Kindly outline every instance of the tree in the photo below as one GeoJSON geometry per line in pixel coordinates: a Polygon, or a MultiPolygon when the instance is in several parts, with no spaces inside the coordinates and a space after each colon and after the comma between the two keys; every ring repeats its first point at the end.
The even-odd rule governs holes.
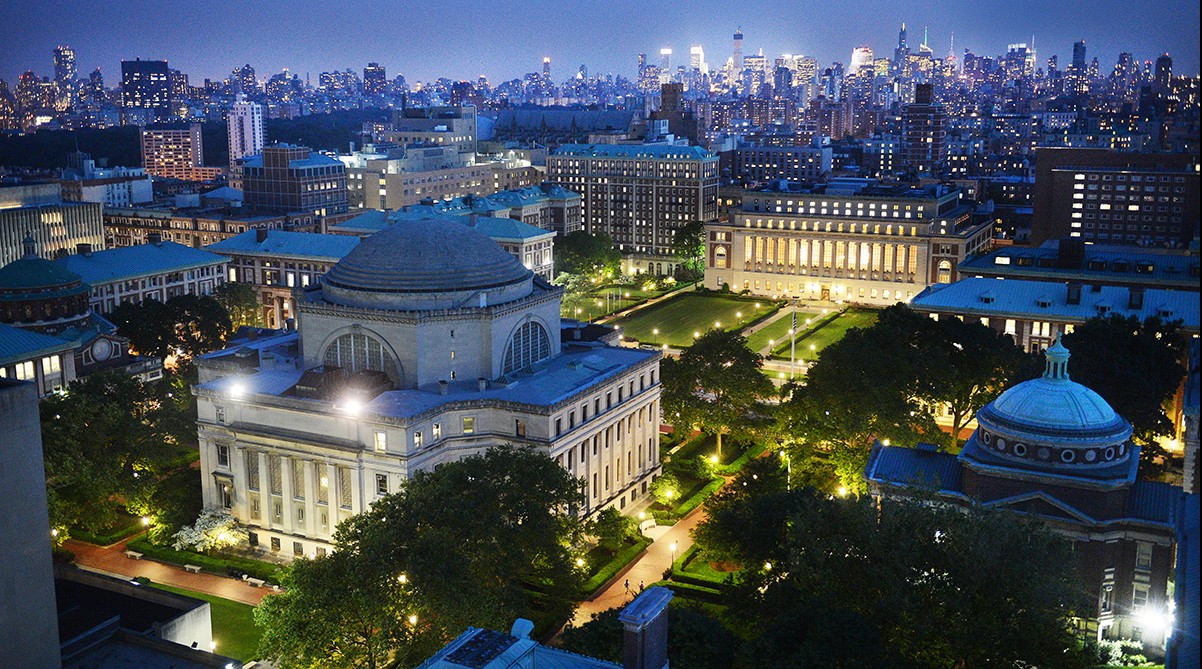
{"type": "Polygon", "coordinates": [[[572,512],[581,501],[581,483],[545,455],[524,448],[494,448],[481,455],[443,465],[433,472],[418,472],[399,492],[376,502],[372,509],[340,525],[336,540],[338,550],[359,551],[400,567],[421,590],[426,604],[450,634],[470,625],[487,625],[499,629],[530,608],[531,596],[523,584],[537,584],[542,593],[540,600],[547,609],[570,611],[581,584],[569,546],[580,546],[583,528],[572,512]]]}
{"type": "Polygon", "coordinates": [[[563,302],[572,316],[576,317],[576,311],[594,284],[590,282],[589,277],[582,274],[576,274],[568,272],[558,272],[552,281],[553,285],[561,286],[564,290],[563,302]]]}
{"type": "Polygon", "coordinates": [[[164,303],[153,300],[145,300],[139,304],[128,303],[117,306],[110,315],[110,320],[117,326],[119,335],[127,338],[138,353],[165,358],[171,355],[188,358],[219,349],[231,331],[230,316],[216,297],[189,295],[175,296],[164,303]]]}
{"type": "Polygon", "coordinates": [[[693,221],[678,229],[675,233],[672,244],[673,253],[680,262],[681,273],[688,280],[696,280],[704,274],[706,249],[705,226],[701,221],[693,221]]]}
{"type": "Polygon", "coordinates": [[[184,526],[173,535],[173,549],[178,550],[190,550],[206,553],[234,546],[246,541],[249,533],[226,509],[204,508],[193,524],[184,526]]]}
{"type": "Polygon", "coordinates": [[[421,633],[423,618],[411,588],[399,580],[397,572],[362,555],[340,551],[314,559],[300,558],[293,563],[282,579],[283,593],[266,597],[254,613],[256,623],[263,631],[258,652],[283,667],[329,668],[362,667],[373,669],[386,666],[392,661],[408,666],[437,649],[437,640],[421,633]]]}
{"type": "MultiPolygon", "coordinates": [[[[768,629],[806,610],[845,611],[855,623],[854,637],[869,639],[879,634],[884,662],[843,666],[1061,666],[1077,645],[1067,623],[1085,607],[1070,543],[1031,520],[1012,513],[931,505],[920,502],[888,501],[880,507],[870,498],[837,499],[808,489],[782,493],[766,488],[763,493],[731,498],[720,513],[712,513],[694,533],[704,551],[734,551],[746,566],[730,598],[730,616],[748,630],[768,629]],[[747,527],[748,517],[770,528],[747,527]],[[714,537],[723,538],[727,545],[713,545],[714,537]]],[[[771,662],[767,666],[830,666],[771,662]]]]}
{"type": "MultiPolygon", "coordinates": [[[[667,642],[668,659],[671,665],[696,669],[727,669],[731,667],[739,639],[714,618],[702,610],[673,604],[668,613],[669,632],[667,642]]],[[[614,608],[594,615],[590,620],[579,627],[569,627],[559,636],[559,643],[567,650],[607,661],[621,663],[624,644],[622,626],[619,619],[621,609],[614,608]]]]}
{"type": "Polygon", "coordinates": [[[586,530],[589,534],[596,538],[600,547],[611,554],[615,554],[625,546],[627,541],[638,538],[638,529],[633,519],[612,507],[608,507],[596,513],[588,523],[586,530]]]}
{"type": "Polygon", "coordinates": [[[680,499],[681,491],[678,479],[670,473],[666,473],[653,480],[649,491],[658,504],[670,507],[675,501],[680,499]]]}
{"type": "Polygon", "coordinates": [[[564,273],[579,274],[590,278],[618,276],[621,272],[621,255],[616,249],[612,238],[604,232],[593,234],[583,231],[576,231],[567,235],[556,243],[555,256],[555,274],[564,273]]]}
{"type": "Polygon", "coordinates": [[[232,329],[236,329],[242,326],[261,326],[263,319],[259,293],[251,284],[230,281],[218,286],[213,292],[213,297],[219,302],[229,315],[232,329]]]}
{"type": "Polygon", "coordinates": [[[1174,424],[1165,411],[1165,407],[1179,388],[1186,372],[1184,364],[1186,341],[1177,322],[1166,323],[1154,315],[1142,323],[1136,318],[1113,315],[1107,318],[1090,319],[1063,338],[1063,345],[1070,349],[1069,371],[1072,379],[1092,389],[1104,398],[1118,414],[1130,421],[1136,441],[1149,446],[1156,437],[1173,436],[1174,424]]]}
{"type": "Polygon", "coordinates": [[[152,543],[158,545],[167,545],[174,535],[200,515],[203,509],[201,473],[199,469],[187,467],[172,472],[156,481],[153,488],[144,502],[127,500],[127,510],[134,514],[148,517],[151,521],[147,533],[147,539],[152,543]]]}
{"type": "Polygon", "coordinates": [[[663,403],[668,420],[676,427],[692,427],[716,434],[717,450],[721,454],[723,434],[742,424],[749,424],[760,399],[769,397],[774,391],[773,384],[760,372],[763,357],[747,348],[746,339],[736,332],[714,329],[701,336],[677,360],[667,359],[662,362],[663,403]]]}

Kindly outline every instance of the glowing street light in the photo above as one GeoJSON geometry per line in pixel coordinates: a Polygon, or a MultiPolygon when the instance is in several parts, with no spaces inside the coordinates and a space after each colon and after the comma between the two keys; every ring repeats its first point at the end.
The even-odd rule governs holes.
{"type": "Polygon", "coordinates": [[[654,335],[658,335],[659,333],[659,329],[657,328],[653,328],[653,333],[654,335]]]}
{"type": "Polygon", "coordinates": [[[716,454],[709,456],[709,460],[711,464],[717,464],[718,462],[718,456],[716,454]]]}
{"type": "Polygon", "coordinates": [[[770,562],[765,562],[764,567],[765,571],[771,571],[773,567],[772,563],[770,562]]]}
{"type": "Polygon", "coordinates": [[[676,559],[676,555],[678,546],[677,542],[673,542],[670,546],[671,553],[672,557],[672,562],[674,563],[676,559]]]}
{"type": "Polygon", "coordinates": [[[400,573],[397,578],[398,582],[402,584],[406,584],[408,579],[407,580],[407,575],[403,573],[400,573]]]}
{"type": "Polygon", "coordinates": [[[836,492],[837,492],[838,496],[843,497],[847,497],[849,490],[844,486],[839,486],[836,492]]]}
{"type": "Polygon", "coordinates": [[[585,560],[582,558],[578,557],[575,562],[576,562],[576,566],[579,568],[583,568],[585,564],[585,560]]]}
{"type": "Polygon", "coordinates": [[[410,625],[414,626],[417,624],[418,618],[416,614],[412,614],[408,616],[408,621],[410,625]]]}
{"type": "Polygon", "coordinates": [[[143,526],[148,526],[150,523],[150,518],[147,516],[143,516],[142,515],[141,520],[143,526]]]}

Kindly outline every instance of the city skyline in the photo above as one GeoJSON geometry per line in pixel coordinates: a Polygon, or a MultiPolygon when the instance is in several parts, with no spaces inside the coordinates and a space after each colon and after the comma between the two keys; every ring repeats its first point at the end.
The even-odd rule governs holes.
{"type": "Polygon", "coordinates": [[[352,10],[296,3],[286,13],[274,5],[197,7],[145,2],[123,3],[120,13],[113,2],[67,3],[52,15],[0,9],[0,22],[11,32],[5,53],[0,56],[0,77],[12,82],[23,71],[50,74],[54,46],[68,43],[76,52],[79,77],[98,67],[115,84],[122,59],[164,59],[198,83],[204,78],[222,80],[236,67],[249,62],[262,77],[285,69],[315,81],[318,72],[362,68],[370,61],[384,65],[391,78],[401,74],[411,81],[430,81],[440,77],[472,80],[481,75],[496,83],[539,70],[544,57],[551,57],[554,80],[568,79],[584,63],[590,73],[635,76],[635,56],[644,51],[652,60],[661,48],[673,49],[673,66],[687,63],[690,45],[702,44],[710,67],[721,67],[731,54],[733,30],[742,27],[745,54],[763,53],[770,58],[785,53],[811,55],[824,67],[835,61],[849,63],[854,48],[868,44],[877,56],[891,56],[901,23],[908,24],[911,48],[921,45],[925,31],[935,57],[947,56],[954,34],[957,57],[966,49],[987,57],[1005,52],[1008,43],[1035,41],[1039,67],[1045,67],[1049,56],[1058,55],[1063,67],[1076,40],[1085,39],[1089,55],[1107,69],[1124,50],[1143,62],[1166,52],[1174,58],[1174,72],[1193,75],[1198,72],[1198,8],[1194,3],[1116,2],[1093,3],[1083,16],[1081,3],[972,3],[972,7],[947,7],[928,2],[874,8],[831,6],[783,11],[757,2],[736,13],[719,16],[717,2],[700,2],[687,17],[652,10],[666,4],[614,2],[579,9],[578,20],[566,24],[556,19],[554,4],[541,0],[502,3],[484,32],[480,24],[462,18],[479,10],[470,3],[441,3],[438,12],[413,11],[399,14],[386,3],[364,2],[352,10]],[[647,18],[592,46],[586,29],[627,19],[639,7],[647,18]],[[269,33],[270,39],[229,39],[219,35],[231,22],[248,27],[242,35],[269,33]],[[505,61],[494,59],[499,44],[489,35],[500,35],[514,43],[504,45],[505,61]],[[371,32],[363,30],[363,17],[376,15],[371,32]],[[826,17],[825,21],[809,21],[806,14],[826,17]],[[1032,11],[1014,11],[1025,4],[1032,11]]]}

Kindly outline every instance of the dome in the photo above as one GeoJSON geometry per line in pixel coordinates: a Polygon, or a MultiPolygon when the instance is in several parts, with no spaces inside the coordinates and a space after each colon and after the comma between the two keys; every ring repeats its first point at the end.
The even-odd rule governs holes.
{"type": "Polygon", "coordinates": [[[1046,352],[1047,363],[1043,376],[1014,386],[977,413],[978,429],[970,441],[970,445],[993,456],[1030,465],[1055,468],[1108,467],[1126,460],[1131,450],[1128,443],[1132,428],[1101,396],[1087,387],[1070,380],[1067,371],[1069,352],[1058,339],[1046,352]]]}
{"type": "Polygon", "coordinates": [[[24,256],[0,268],[0,290],[6,293],[39,292],[78,286],[82,281],[81,277],[58,263],[37,256],[34,250],[34,240],[27,236],[23,243],[24,256]]]}
{"type": "Polygon", "coordinates": [[[444,218],[421,218],[402,220],[367,238],[331,268],[322,280],[323,290],[331,301],[357,306],[399,309],[442,308],[460,306],[461,301],[484,291],[502,299],[488,299],[489,304],[529,295],[533,273],[491,239],[458,222],[444,218]],[[512,295],[516,287],[521,294],[512,295]],[[425,295],[427,300],[415,299],[425,295]]]}
{"type": "Polygon", "coordinates": [[[60,264],[37,256],[33,239],[27,235],[23,243],[24,256],[0,268],[0,322],[26,327],[51,335],[70,326],[89,316],[89,286],[83,283],[81,277],[60,264]]]}

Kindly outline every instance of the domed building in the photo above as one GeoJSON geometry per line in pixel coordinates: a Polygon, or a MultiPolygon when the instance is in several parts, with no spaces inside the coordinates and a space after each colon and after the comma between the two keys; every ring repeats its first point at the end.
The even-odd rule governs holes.
{"type": "Polygon", "coordinates": [[[950,455],[927,443],[914,448],[874,445],[864,476],[875,498],[907,498],[916,490],[933,491],[947,503],[1019,512],[1036,517],[1071,540],[1086,589],[1096,594],[1097,610],[1088,627],[1101,638],[1127,638],[1143,642],[1150,648],[1163,648],[1169,599],[1167,594],[1175,547],[1175,521],[1183,494],[1180,488],[1165,483],[1138,480],[1139,447],[1131,442],[1132,427],[1096,392],[1070,379],[1068,369],[1069,352],[1058,339],[1045,351],[1046,365],[1043,376],[1013,386],[977,413],[978,426],[958,456],[950,455]]]}
{"type": "Polygon", "coordinates": [[[161,364],[156,360],[140,358],[130,354],[127,340],[115,334],[115,326],[94,313],[89,304],[91,288],[80,276],[60,264],[38,256],[34,239],[28,235],[23,242],[23,256],[0,268],[0,378],[14,378],[35,383],[40,397],[68,385],[75,379],[94,371],[117,368],[147,380],[161,377],[161,364]]]}
{"type": "Polygon", "coordinates": [[[297,330],[245,342],[199,359],[198,418],[206,506],[223,506],[251,529],[251,546],[285,557],[320,554],[329,549],[334,526],[395,490],[414,473],[509,443],[541,450],[586,484],[586,513],[609,506],[626,509],[646,498],[651,479],[659,473],[659,352],[611,346],[589,335],[599,329],[560,324],[561,289],[546,283],[485,235],[452,219],[406,219],[366,238],[329,270],[319,283],[294,290],[297,330]]]}

